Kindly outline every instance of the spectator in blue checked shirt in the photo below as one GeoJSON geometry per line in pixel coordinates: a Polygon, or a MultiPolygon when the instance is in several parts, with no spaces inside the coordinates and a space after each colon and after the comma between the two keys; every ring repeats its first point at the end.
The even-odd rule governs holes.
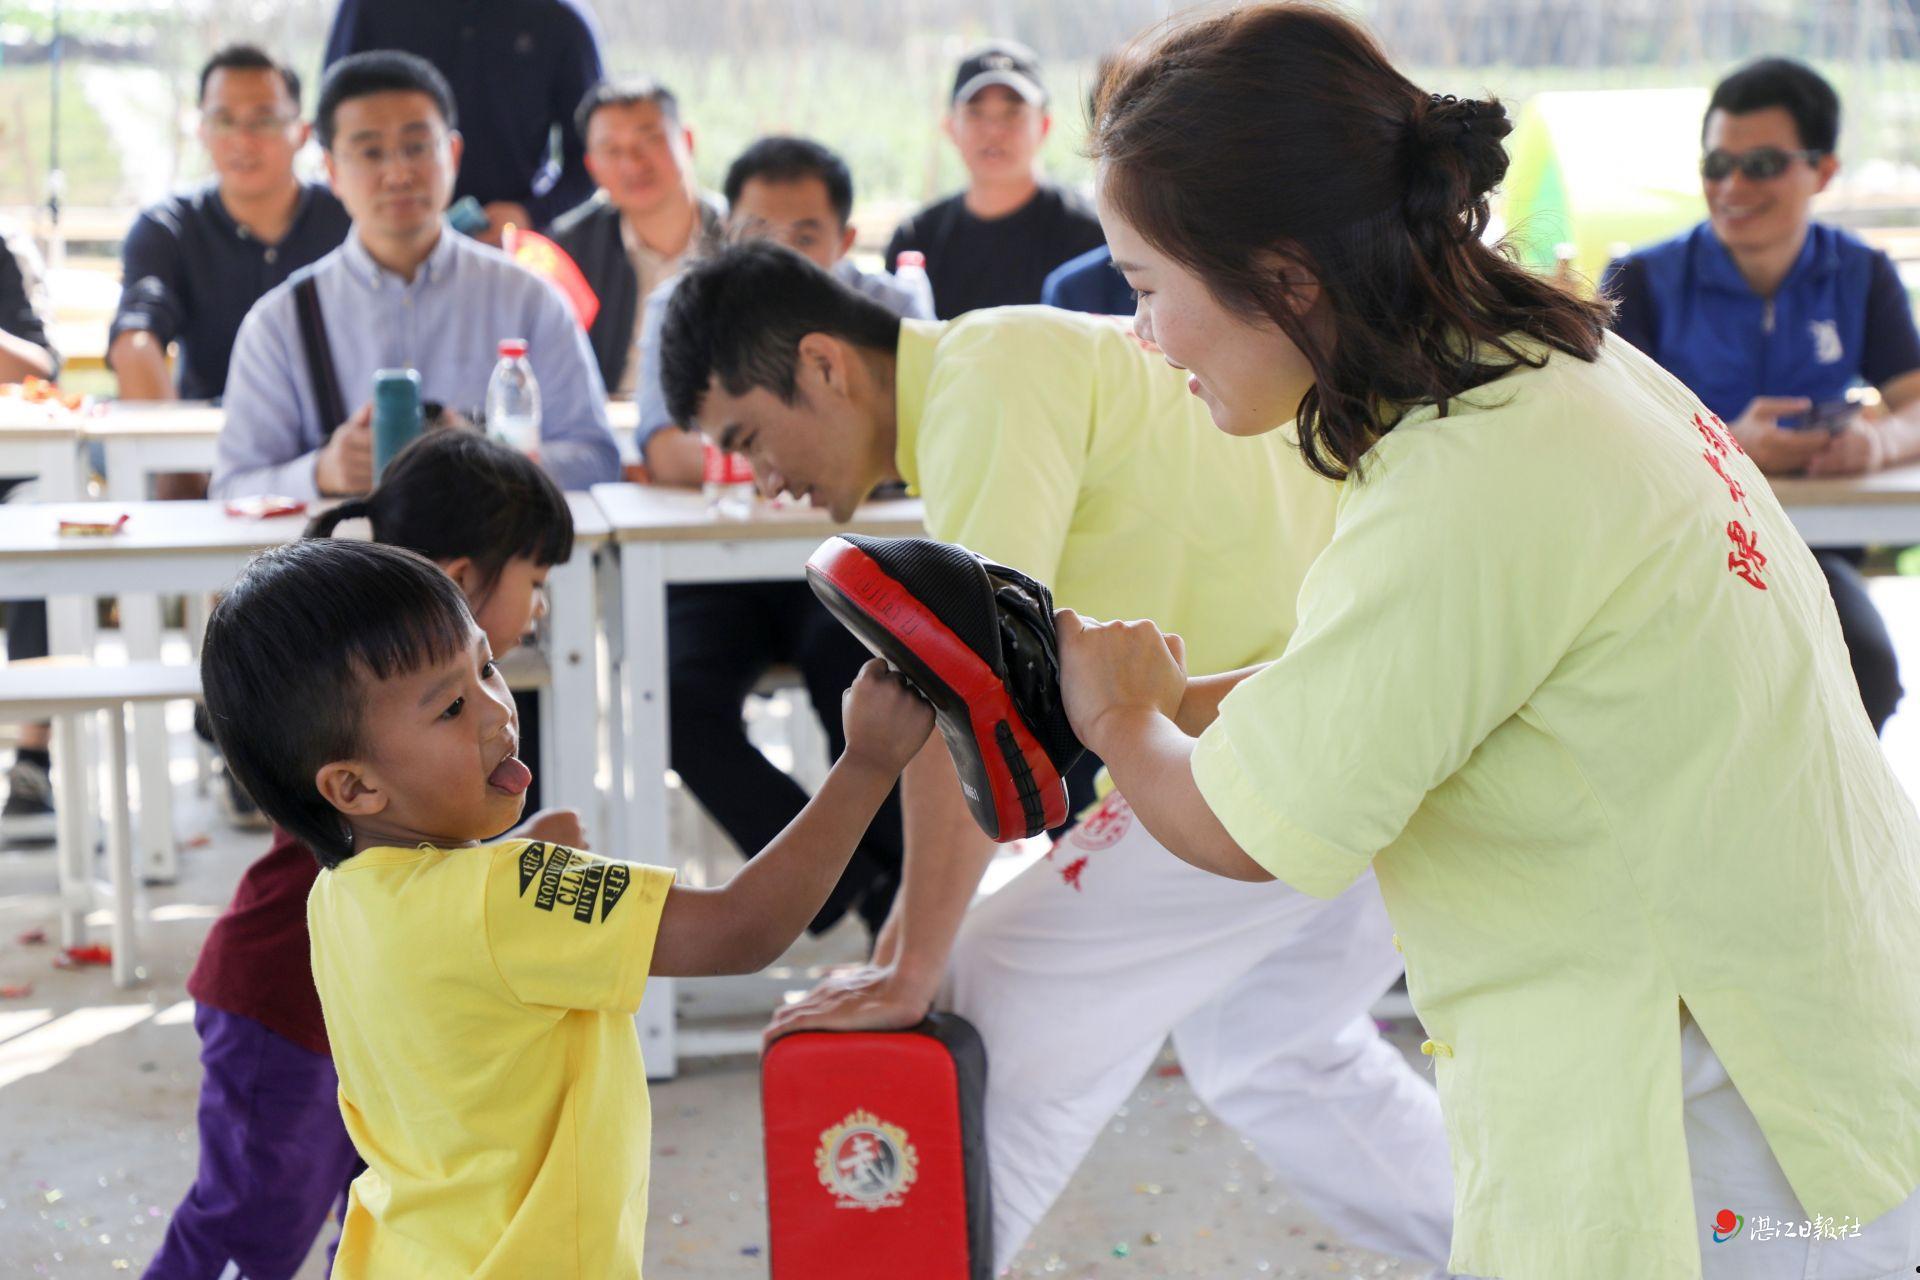
{"type": "Polygon", "coordinates": [[[463,150],[450,90],[433,66],[410,54],[390,51],[357,55],[334,66],[323,84],[314,116],[333,188],[354,219],[343,246],[262,298],[239,329],[230,371],[211,491],[219,499],[274,492],[303,498],[364,493],[373,485],[370,389],[380,368],[412,367],[422,375],[422,400],[467,413],[483,405],[500,339],[525,338],[541,394],[540,463],[566,490],[618,478],[618,453],[607,424],[605,392],[587,340],[557,289],[494,249],[452,231],[443,216],[463,150]],[[297,287],[310,277],[325,326],[335,393],[316,383],[297,312],[297,287]]]}

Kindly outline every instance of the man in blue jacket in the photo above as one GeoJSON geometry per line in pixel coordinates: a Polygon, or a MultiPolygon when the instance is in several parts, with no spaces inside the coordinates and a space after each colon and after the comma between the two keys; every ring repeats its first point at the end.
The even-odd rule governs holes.
{"type": "MultiPolygon", "coordinates": [[[[1759,466],[1771,474],[1843,475],[1870,472],[1920,457],[1920,339],[1905,290],[1890,259],[1844,231],[1812,220],[1811,203],[1836,175],[1840,106],[1833,88],[1813,70],[1793,60],[1768,58],[1743,66],[1716,86],[1704,121],[1702,173],[1709,219],[1679,237],[1636,252],[1611,264],[1602,286],[1618,303],[1615,330],[1685,382],[1722,419],[1759,466]],[[1885,416],[1866,417],[1847,397],[1861,387],[1878,390],[1885,416]]],[[[1892,643],[1859,575],[1860,550],[1836,548],[1816,552],[1829,580],[1868,714],[1878,730],[1891,715],[1903,693],[1892,643]]]]}

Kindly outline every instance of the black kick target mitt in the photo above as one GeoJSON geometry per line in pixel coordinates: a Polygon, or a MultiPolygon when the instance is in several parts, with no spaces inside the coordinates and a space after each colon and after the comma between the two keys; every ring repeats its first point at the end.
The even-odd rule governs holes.
{"type": "Polygon", "coordinates": [[[1043,584],[955,545],[919,538],[879,538],[848,534],[829,538],[810,558],[805,571],[815,593],[868,649],[898,670],[933,707],[974,817],[987,834],[1001,843],[1034,835],[1065,822],[1067,801],[1063,775],[1084,750],[1070,728],[1061,698],[1059,662],[1051,595],[1043,584]]]}

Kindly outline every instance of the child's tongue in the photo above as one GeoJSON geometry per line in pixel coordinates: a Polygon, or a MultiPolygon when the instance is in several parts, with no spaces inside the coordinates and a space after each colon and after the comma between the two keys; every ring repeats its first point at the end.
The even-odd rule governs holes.
{"type": "Polygon", "coordinates": [[[488,779],[488,785],[515,795],[522,794],[531,783],[531,773],[527,766],[515,756],[508,756],[493,770],[488,779]]]}

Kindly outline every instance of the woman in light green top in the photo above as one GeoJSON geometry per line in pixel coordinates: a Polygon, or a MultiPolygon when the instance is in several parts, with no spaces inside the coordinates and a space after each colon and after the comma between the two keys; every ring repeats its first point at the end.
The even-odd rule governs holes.
{"type": "Polygon", "coordinates": [[[1102,218],[1117,265],[1140,295],[1137,328],[1183,368],[1223,432],[1252,436],[1289,421],[1311,465],[1344,482],[1332,540],[1301,586],[1298,628],[1283,658],[1255,672],[1187,682],[1179,642],[1146,623],[1061,622],[1067,709],[1154,836],[1185,860],[1233,878],[1281,880],[1332,896],[1372,865],[1398,931],[1447,1119],[1456,1183],[1455,1270],[1505,1280],[1665,1280],[1914,1275],[1920,1249],[1920,822],[1877,749],[1819,569],[1740,446],[1685,388],[1604,328],[1606,310],[1523,271],[1480,241],[1510,126],[1499,104],[1428,96],[1393,69],[1362,30],[1324,9],[1259,5],[1173,27],[1130,51],[1104,81],[1093,134],[1102,218]]]}

